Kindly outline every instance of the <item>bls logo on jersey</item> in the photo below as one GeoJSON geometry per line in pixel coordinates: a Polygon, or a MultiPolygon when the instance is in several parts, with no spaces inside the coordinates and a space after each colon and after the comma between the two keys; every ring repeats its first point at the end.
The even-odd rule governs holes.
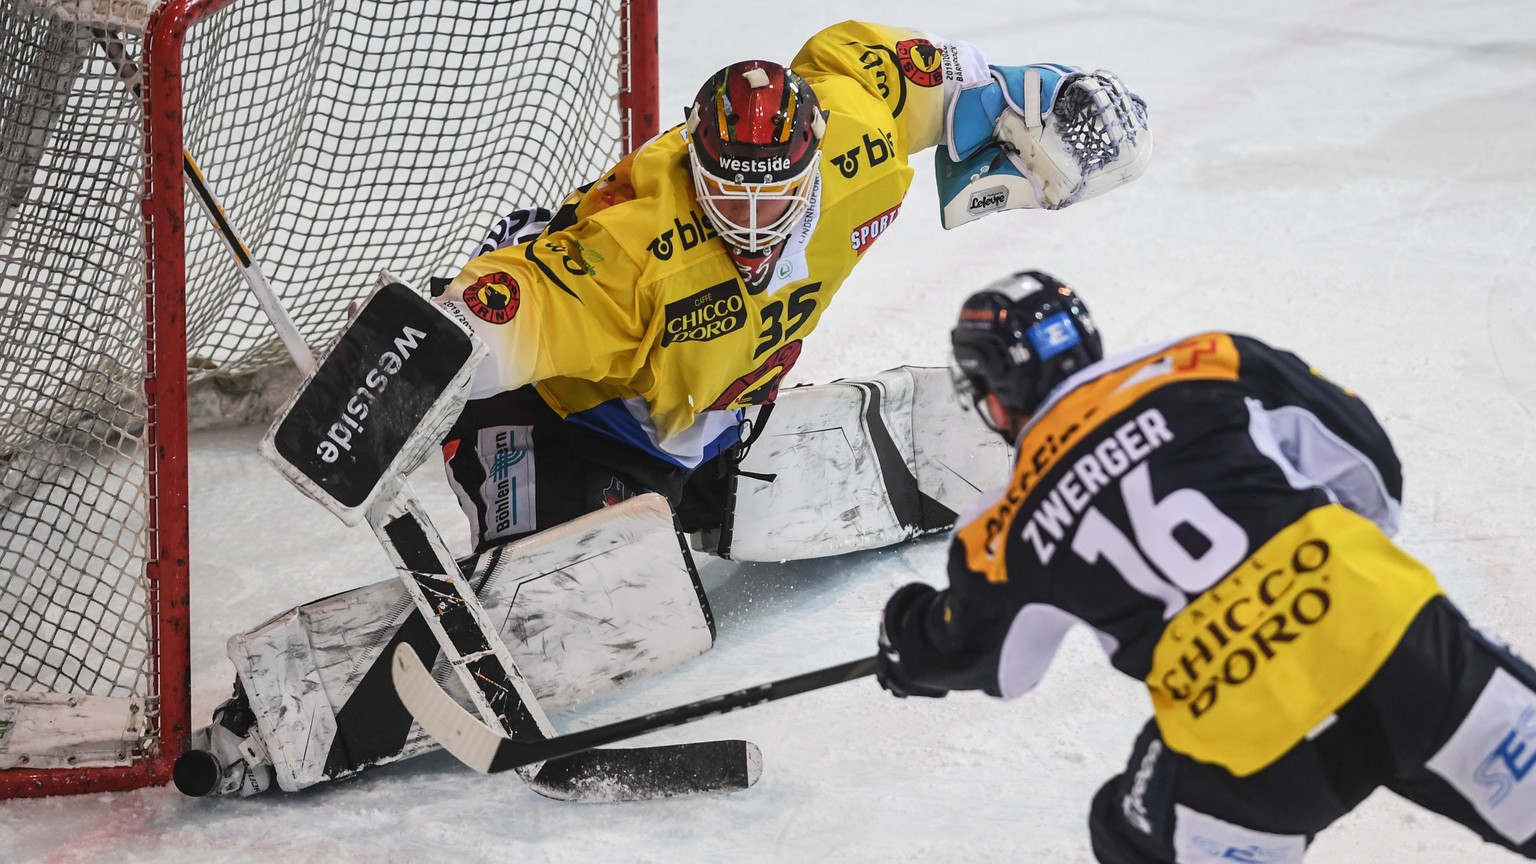
{"type": "Polygon", "coordinates": [[[883,132],[883,137],[872,138],[866,134],[862,135],[862,146],[856,146],[843,153],[833,156],[830,160],[843,177],[852,179],[860,169],[860,151],[864,153],[865,163],[871,167],[877,166],[890,159],[895,150],[891,132],[883,132]]]}
{"type": "Polygon", "coordinates": [[[898,214],[899,206],[890,209],[868,220],[854,229],[850,236],[852,248],[861,256],[873,241],[890,226],[898,214]]]}
{"type": "Polygon", "coordinates": [[[676,250],[676,246],[680,243],[683,251],[691,250],[702,243],[717,236],[715,229],[698,213],[690,209],[689,213],[691,221],[686,223],[677,218],[673,220],[673,228],[663,232],[650,242],[647,248],[656,259],[669,260],[676,250]],[[677,242],[673,238],[673,234],[677,234],[677,242]]]}
{"type": "Polygon", "coordinates": [[[684,341],[708,341],[741,329],[747,322],[745,304],[735,280],[717,284],[681,300],[666,304],[664,330],[662,346],[684,341]]]}

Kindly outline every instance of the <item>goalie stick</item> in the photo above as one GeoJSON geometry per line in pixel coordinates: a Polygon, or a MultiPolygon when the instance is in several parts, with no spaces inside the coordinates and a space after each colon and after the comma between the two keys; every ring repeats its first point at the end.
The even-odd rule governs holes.
{"type": "MultiPolygon", "coordinates": [[[[873,656],[747,688],[625,720],[540,740],[515,740],[473,717],[440,688],[414,653],[406,646],[398,647],[392,659],[392,676],[398,696],[423,729],[466,765],[482,773],[497,773],[548,760],[568,759],[587,752],[624,753],[629,750],[597,751],[593,749],[635,736],[872,675],[877,665],[873,656]]],[[[760,771],[760,761],[747,767],[752,772],[760,771]]],[[[756,779],[755,773],[743,779],[748,786],[756,779]]]]}
{"type": "MultiPolygon", "coordinates": [[[[368,514],[369,521],[389,553],[416,606],[421,610],[441,649],[483,716],[520,736],[543,739],[555,733],[472,590],[402,476],[392,498],[368,514]]],[[[738,791],[752,785],[760,772],[760,751],[748,741],[689,742],[642,749],[592,753],[546,765],[519,765],[521,778],[538,794],[564,801],[613,801],[738,791]]],[[[241,274],[301,373],[310,376],[316,371],[317,361],[257,262],[223,210],[189,151],[183,151],[183,173],[211,222],[232,253],[241,274]]],[[[117,34],[94,28],[95,41],[134,97],[141,97],[141,74],[117,34]]],[[[216,780],[201,793],[213,790],[216,780]]]]}

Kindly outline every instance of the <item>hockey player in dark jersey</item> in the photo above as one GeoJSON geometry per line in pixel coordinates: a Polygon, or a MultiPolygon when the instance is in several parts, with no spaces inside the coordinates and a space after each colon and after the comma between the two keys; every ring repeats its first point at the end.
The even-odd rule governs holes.
{"type": "Polygon", "coordinates": [[[966,300],[953,333],[955,384],[990,427],[1018,446],[1013,477],[959,521],[949,552],[948,589],[909,584],[890,597],[883,616],[879,679],[895,695],[943,696],[948,690],[979,690],[1006,699],[1037,685],[1070,625],[1091,626],[1115,668],[1146,683],[1155,715],[1137,739],[1126,770],[1103,786],[1092,803],[1089,831],[1100,862],[1299,861],[1314,836],[1382,786],[1471,828],[1489,841],[1536,858],[1536,671],[1502,644],[1470,626],[1425,568],[1390,541],[1399,524],[1402,477],[1390,440],[1362,401],[1296,357],[1249,337],[1213,331],[1104,358],[1098,333],[1081,299],[1048,274],[1025,271],[994,283],[966,300]]]}

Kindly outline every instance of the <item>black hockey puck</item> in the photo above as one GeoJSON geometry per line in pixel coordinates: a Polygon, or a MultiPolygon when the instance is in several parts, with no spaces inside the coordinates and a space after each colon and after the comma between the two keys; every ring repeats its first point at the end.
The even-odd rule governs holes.
{"type": "Polygon", "coordinates": [[[216,789],[221,778],[221,766],[215,755],[207,751],[193,749],[185,752],[177,758],[173,766],[173,782],[177,789],[185,795],[192,797],[204,797],[216,789]]]}

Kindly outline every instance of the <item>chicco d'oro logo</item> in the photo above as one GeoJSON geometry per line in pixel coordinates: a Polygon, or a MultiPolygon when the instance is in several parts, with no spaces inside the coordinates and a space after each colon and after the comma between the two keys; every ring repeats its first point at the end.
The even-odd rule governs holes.
{"type": "Polygon", "coordinates": [[[516,281],[508,273],[496,272],[482,276],[464,292],[463,301],[474,315],[492,324],[503,324],[515,318],[520,305],[520,289],[516,281]]]}
{"type": "Polygon", "coordinates": [[[714,285],[693,295],[665,305],[665,329],[661,340],[663,346],[686,341],[708,341],[741,329],[747,322],[747,312],[736,279],[714,285]]]}
{"type": "Polygon", "coordinates": [[[904,77],[921,87],[937,87],[943,82],[942,59],[939,49],[925,38],[899,41],[896,46],[897,61],[904,77]]]}

